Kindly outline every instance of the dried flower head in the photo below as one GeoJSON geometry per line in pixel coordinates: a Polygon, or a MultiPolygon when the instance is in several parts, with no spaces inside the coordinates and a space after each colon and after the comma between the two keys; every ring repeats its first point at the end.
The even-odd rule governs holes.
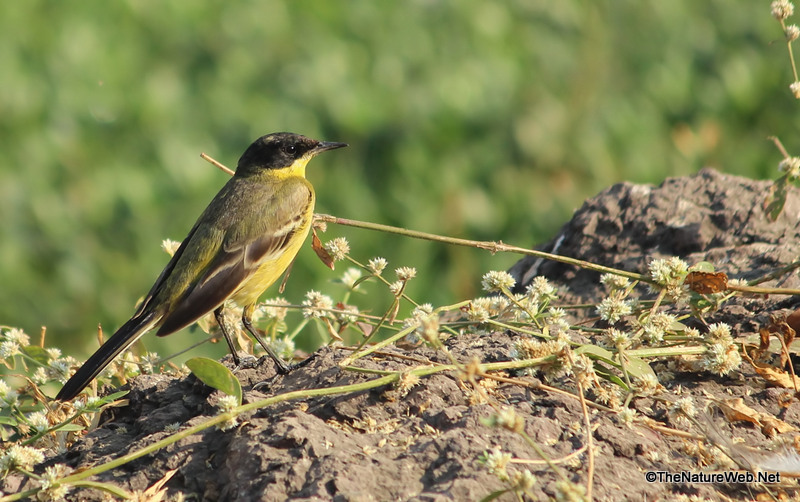
{"type": "Polygon", "coordinates": [[[268,299],[258,305],[257,311],[260,311],[262,316],[271,320],[284,321],[288,312],[288,307],[292,303],[281,297],[274,298],[268,299]]]}
{"type": "Polygon", "coordinates": [[[796,99],[800,99],[800,81],[797,81],[790,84],[790,90],[796,99]]]}
{"type": "Polygon", "coordinates": [[[8,341],[13,342],[23,347],[28,346],[30,342],[29,337],[24,331],[18,328],[12,328],[3,334],[3,338],[8,341]]]}
{"type": "Polygon", "coordinates": [[[617,416],[621,423],[622,423],[629,427],[632,426],[637,414],[636,410],[627,407],[619,410],[617,416]]]}
{"type": "Polygon", "coordinates": [[[490,271],[483,275],[481,284],[483,289],[488,292],[497,292],[510,291],[516,283],[515,279],[509,274],[503,271],[490,271]]]}
{"type": "Polygon", "coordinates": [[[610,291],[626,290],[630,286],[630,282],[628,278],[614,274],[606,273],[601,275],[600,282],[610,291]]]}
{"type": "Polygon", "coordinates": [[[173,256],[180,246],[181,242],[169,239],[164,239],[161,244],[162,249],[171,256],[173,256]]]}
{"type": "Polygon", "coordinates": [[[39,481],[41,490],[35,497],[39,500],[55,501],[64,499],[72,488],[70,485],[63,485],[59,484],[59,480],[70,475],[71,469],[63,464],[56,464],[51,466],[46,467],[44,472],[39,481]]]}
{"type": "Polygon", "coordinates": [[[420,378],[416,375],[410,372],[403,372],[400,377],[397,384],[398,390],[400,391],[401,395],[405,396],[410,390],[420,382],[420,378]]]}
{"type": "Polygon", "coordinates": [[[512,480],[513,490],[519,493],[524,493],[530,491],[536,483],[537,479],[528,469],[523,469],[515,472],[512,480]]]}
{"type": "Polygon", "coordinates": [[[681,398],[674,402],[670,407],[668,412],[670,419],[674,421],[676,425],[681,424],[686,425],[690,423],[688,419],[696,416],[697,410],[693,401],[692,398],[687,396],[688,397],[681,398]]]}
{"type": "Polygon", "coordinates": [[[490,473],[498,477],[501,481],[505,481],[509,480],[509,476],[507,472],[506,468],[512,458],[510,454],[502,451],[500,448],[495,447],[489,452],[484,452],[480,459],[486,466],[490,473]]]}
{"type": "Polygon", "coordinates": [[[433,315],[422,318],[420,326],[417,330],[422,339],[437,348],[441,346],[441,341],[439,338],[439,329],[440,325],[438,316],[433,315]]]}
{"type": "Polygon", "coordinates": [[[376,257],[371,259],[370,259],[368,263],[368,267],[373,274],[379,276],[388,264],[387,260],[381,257],[376,257]]]}
{"type": "Polygon", "coordinates": [[[462,310],[466,315],[468,321],[478,323],[483,323],[489,320],[491,317],[489,310],[486,306],[485,298],[481,298],[472,301],[465,307],[462,310]]]}
{"type": "Polygon", "coordinates": [[[44,461],[45,457],[41,450],[31,447],[14,444],[4,451],[0,457],[0,471],[7,471],[15,468],[19,468],[24,470],[31,471],[35,465],[44,461]]]}
{"type": "Polygon", "coordinates": [[[354,289],[358,280],[362,277],[362,272],[360,268],[350,267],[344,273],[341,278],[341,282],[349,288],[354,289]]]}
{"type": "Polygon", "coordinates": [[[513,432],[518,433],[523,432],[525,424],[523,417],[516,413],[516,411],[512,406],[507,406],[503,408],[493,417],[494,425],[501,427],[513,432]]]}
{"type": "Polygon", "coordinates": [[[650,374],[646,374],[636,379],[632,383],[633,390],[640,396],[651,396],[660,392],[663,388],[655,375],[650,374]]]}
{"type": "Polygon", "coordinates": [[[738,368],[742,361],[741,355],[737,347],[731,343],[717,342],[709,346],[703,356],[702,361],[708,371],[723,376],[738,368]]]}
{"type": "MultiPolygon", "coordinates": [[[[790,179],[797,179],[800,175],[800,157],[788,157],[781,160],[778,166],[779,171],[787,174],[790,179]]],[[[799,85],[800,83],[795,83],[799,85]]]]}
{"type": "Polygon", "coordinates": [[[684,336],[697,339],[702,338],[700,333],[698,329],[693,327],[688,327],[684,329],[684,336]]]}
{"type": "Polygon", "coordinates": [[[651,278],[657,285],[664,289],[667,296],[670,300],[677,301],[682,299],[688,294],[688,289],[684,285],[684,280],[688,272],[688,265],[682,260],[676,257],[672,257],[668,259],[656,259],[649,263],[649,270],[651,278]]]}
{"type": "Polygon", "coordinates": [[[776,0],[771,3],[771,13],[773,17],[780,21],[782,21],[793,15],[794,9],[792,2],[785,0],[776,0]]]}
{"type": "Polygon", "coordinates": [[[580,354],[575,356],[573,361],[572,370],[581,386],[585,389],[592,387],[598,380],[597,374],[595,372],[594,365],[591,359],[584,354],[580,354]]]}
{"type": "Polygon", "coordinates": [[[552,361],[537,367],[543,374],[547,380],[552,380],[572,373],[572,358],[570,357],[568,344],[563,340],[556,340],[540,341],[527,338],[523,338],[516,342],[510,354],[510,358],[519,360],[528,359],[536,359],[551,356],[556,356],[552,361]]]}
{"type": "Polygon", "coordinates": [[[331,317],[329,311],[333,306],[333,302],[330,297],[314,290],[306,292],[306,298],[302,303],[303,307],[302,312],[304,317],[308,318],[312,317],[317,318],[331,317]]]}
{"type": "Polygon", "coordinates": [[[624,299],[620,294],[613,294],[610,296],[605,298],[598,304],[597,309],[601,319],[612,324],[618,322],[621,318],[631,314],[635,304],[634,300],[628,299],[624,299]]]}
{"type": "Polygon", "coordinates": [[[359,320],[360,313],[359,309],[356,305],[346,304],[339,304],[335,316],[338,321],[343,324],[349,324],[354,323],[359,320]]]}
{"type": "Polygon", "coordinates": [[[784,33],[786,38],[788,42],[792,42],[796,40],[800,37],[800,28],[796,25],[793,24],[786,27],[784,33]]]}
{"type": "Polygon", "coordinates": [[[560,502],[573,502],[584,501],[587,499],[585,486],[565,479],[555,482],[555,499],[560,502]]]}
{"type": "Polygon", "coordinates": [[[657,312],[647,317],[642,325],[644,332],[644,338],[649,341],[655,343],[663,341],[664,336],[673,326],[677,319],[674,315],[661,312],[657,312]]]}
{"type": "Polygon", "coordinates": [[[411,328],[417,328],[406,336],[406,340],[410,343],[418,343],[423,337],[423,321],[432,316],[434,316],[433,311],[433,306],[428,303],[417,306],[412,312],[410,317],[405,319],[403,325],[404,329],[411,328]]]}
{"type": "Polygon", "coordinates": [[[630,334],[622,330],[614,328],[608,328],[604,333],[607,343],[618,350],[623,350],[629,346],[631,341],[630,334]]]}
{"type": "Polygon", "coordinates": [[[557,290],[544,276],[536,276],[526,288],[526,294],[536,299],[537,302],[549,301],[557,298],[557,290]]]}
{"type": "Polygon", "coordinates": [[[413,309],[411,313],[411,317],[404,323],[407,326],[411,325],[420,326],[421,320],[429,316],[433,313],[433,307],[430,303],[426,303],[418,306],[413,309]]]}
{"type": "Polygon", "coordinates": [[[50,424],[46,413],[42,411],[31,412],[27,417],[27,420],[32,429],[39,433],[49,430],[50,424]]]}
{"type": "Polygon", "coordinates": [[[506,297],[498,296],[494,296],[492,297],[482,297],[471,300],[471,304],[474,305],[477,310],[485,310],[490,317],[500,315],[508,306],[508,301],[506,297]]]}
{"type": "Polygon", "coordinates": [[[4,341],[0,343],[0,358],[4,359],[12,357],[21,353],[21,349],[20,345],[16,342],[12,341],[4,341]]]}
{"type": "MultiPolygon", "coordinates": [[[[219,399],[218,406],[220,413],[231,413],[239,404],[236,396],[226,395],[219,399]]],[[[217,428],[224,431],[232,428],[238,425],[238,421],[234,415],[231,418],[217,425],[217,428]]]]}
{"type": "Polygon", "coordinates": [[[390,293],[395,296],[399,296],[401,295],[403,291],[405,286],[405,282],[399,280],[392,283],[388,286],[390,293]]]}
{"type": "Polygon", "coordinates": [[[411,267],[402,267],[395,269],[395,273],[398,279],[398,280],[406,282],[415,277],[417,272],[415,268],[411,267]]]}
{"type": "Polygon", "coordinates": [[[727,323],[715,323],[708,326],[708,332],[706,336],[706,339],[712,342],[719,342],[727,344],[731,344],[733,340],[730,327],[727,323]]]}
{"type": "Polygon", "coordinates": [[[344,260],[350,251],[350,247],[348,242],[346,238],[342,237],[339,237],[325,243],[324,247],[330,254],[334,261],[339,261],[344,260]]]}
{"type": "Polygon", "coordinates": [[[615,385],[603,385],[601,384],[596,386],[592,389],[597,401],[606,405],[615,410],[620,408],[621,404],[621,395],[622,389],[615,385]]]}

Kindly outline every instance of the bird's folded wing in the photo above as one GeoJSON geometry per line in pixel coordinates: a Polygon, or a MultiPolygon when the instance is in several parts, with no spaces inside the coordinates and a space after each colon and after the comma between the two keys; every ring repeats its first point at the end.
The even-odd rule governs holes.
{"type": "MultiPolygon", "coordinates": [[[[272,193],[269,200],[263,200],[248,209],[247,218],[242,218],[228,228],[216,255],[212,257],[198,279],[168,311],[158,331],[158,335],[166,335],[187,326],[224,303],[229,298],[265,263],[276,259],[284,253],[289,242],[301,225],[313,196],[309,188],[303,182],[283,187],[280,192],[272,193]]],[[[193,239],[211,230],[201,225],[197,230],[193,239]]],[[[281,275],[284,270],[277,270],[276,277],[281,275]]]]}
{"type": "MultiPolygon", "coordinates": [[[[170,310],[157,333],[163,336],[185,327],[216,308],[235,293],[266,262],[277,259],[285,250],[292,237],[299,229],[313,196],[305,184],[294,184],[272,195],[270,200],[263,201],[258,207],[251,207],[247,217],[228,228],[221,246],[200,277],[170,310]]],[[[205,229],[201,227],[196,231],[201,234],[205,229]]],[[[282,274],[284,270],[277,270],[276,276],[282,274]]]]}

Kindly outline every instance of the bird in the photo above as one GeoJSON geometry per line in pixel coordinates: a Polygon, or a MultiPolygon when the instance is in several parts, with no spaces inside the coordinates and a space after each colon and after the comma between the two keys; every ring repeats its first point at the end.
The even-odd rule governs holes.
{"type": "Polygon", "coordinates": [[[280,277],[291,264],[306,238],[311,227],[315,202],[315,190],[305,176],[307,162],[322,152],[349,146],[345,143],[318,141],[295,133],[279,132],[263,136],[254,141],[240,157],[234,174],[204,210],[133,315],[68,379],[55,398],[60,401],[72,400],[116,357],[146,333],[157,328],[157,336],[166,336],[190,325],[209,312],[213,312],[238,367],[239,361],[228,327],[224,321],[223,306],[230,300],[242,309],[241,321],[244,327],[265,349],[282,374],[288,373],[290,367],[274,352],[253,327],[251,318],[256,304],[262,293],[280,277]]]}

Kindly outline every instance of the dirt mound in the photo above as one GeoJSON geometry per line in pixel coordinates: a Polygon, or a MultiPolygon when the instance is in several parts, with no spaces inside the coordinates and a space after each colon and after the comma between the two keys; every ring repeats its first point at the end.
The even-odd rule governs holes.
{"type": "MultiPolygon", "coordinates": [[[[178,469],[166,487],[201,500],[478,500],[506,486],[478,460],[481,454],[495,447],[536,463],[508,465],[509,474],[525,467],[537,477],[527,496],[535,500],[555,497],[564,478],[585,486],[588,469],[586,451],[559,463],[558,475],[520,434],[484,423],[496,411],[454,371],[425,376],[405,393],[393,386],[346,394],[278,403],[240,417],[238,427],[225,431],[211,429],[185,438],[171,446],[96,477],[133,490],[144,490],[173,469],[178,469]]],[[[800,256],[800,237],[797,226],[800,200],[793,190],[779,221],[768,223],[761,206],[770,184],[729,176],[706,169],[694,176],[667,180],[659,187],[621,183],[586,202],[554,240],[541,249],[645,274],[650,259],[678,255],[690,263],[708,260],[731,277],[753,279],[790,263],[800,256]]],[[[705,470],[701,442],[638,423],[625,425],[617,414],[592,408],[590,416],[594,432],[594,497],[598,500],[673,500],[679,494],[748,499],[764,489],[761,485],[646,481],[645,471],[698,472],[705,470]]],[[[214,416],[220,395],[190,376],[183,378],[159,375],[138,377],[130,383],[129,406],[112,411],[97,428],[56,461],[75,467],[97,464],[141,448],[174,433],[169,427],[186,428],[214,416]]],[[[524,431],[550,459],[561,459],[587,445],[581,404],[577,398],[540,387],[535,377],[510,374],[528,386],[500,382],[484,388],[494,402],[512,407],[525,420],[524,431]]],[[[797,427],[800,423],[800,404],[779,399],[783,391],[768,387],[747,363],[726,377],[674,367],[661,384],[682,396],[742,397],[748,405],[797,427]]],[[[346,385],[374,379],[375,373],[344,371],[336,364],[351,352],[324,347],[310,364],[285,376],[275,376],[270,362],[237,372],[248,402],[291,391],[346,385]]],[[[511,269],[522,287],[535,275],[547,276],[567,298],[596,302],[603,296],[597,274],[558,263],[525,258],[511,269]]],[[[736,297],[708,316],[707,322],[728,322],[738,338],[754,334],[771,313],[792,311],[799,302],[791,297],[736,297]]],[[[485,332],[448,337],[444,344],[457,361],[508,362],[517,333],[485,332]]],[[[409,351],[390,346],[380,356],[361,359],[355,364],[368,370],[401,371],[427,361],[449,364],[443,353],[423,346],[409,351]]],[[[775,442],[750,423],[730,423],[715,416],[712,427],[720,437],[755,448],[775,449],[775,442]]],[[[669,398],[635,398],[631,408],[670,427],[669,398]]],[[[770,284],[797,288],[799,280],[794,272],[770,284]]],[[[102,499],[98,491],[80,490],[69,495],[89,500],[102,499]]],[[[509,492],[499,499],[516,500],[509,492]]]]}

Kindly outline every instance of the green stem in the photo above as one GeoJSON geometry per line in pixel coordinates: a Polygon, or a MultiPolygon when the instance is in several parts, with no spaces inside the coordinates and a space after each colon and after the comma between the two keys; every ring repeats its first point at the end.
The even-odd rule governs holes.
{"type": "Polygon", "coordinates": [[[501,242],[480,241],[449,237],[374,223],[342,218],[324,214],[315,214],[315,219],[325,222],[396,234],[419,239],[477,248],[487,250],[494,254],[498,252],[510,252],[528,255],[561,262],[597,271],[603,273],[612,273],[633,279],[653,283],[648,277],[644,275],[603,266],[572,258],[520,247],[507,245],[501,242]]]}
{"type": "MultiPolygon", "coordinates": [[[[498,241],[478,241],[445,236],[374,223],[342,218],[324,214],[315,214],[316,219],[325,222],[401,235],[407,237],[487,250],[494,254],[500,252],[508,252],[537,257],[560,262],[603,273],[610,273],[650,284],[656,284],[649,276],[619,269],[612,268],[573,258],[521,247],[508,245],[498,241]]],[[[800,289],[766,288],[747,286],[738,286],[728,284],[728,290],[756,294],[800,295],[800,289]]]]}
{"type": "MultiPolygon", "coordinates": [[[[220,414],[192,427],[185,429],[141,449],[98,466],[75,473],[60,480],[60,484],[76,485],[89,483],[86,479],[90,477],[113,469],[160,450],[183,439],[230,420],[241,414],[281,402],[312,397],[358,392],[387,385],[399,380],[403,374],[410,373],[420,377],[447,371],[460,370],[460,365],[451,364],[432,367],[419,368],[406,372],[397,372],[360,383],[334,387],[302,390],[289,392],[236,407],[229,412],[220,414]]],[[[539,365],[549,361],[553,356],[543,358],[482,364],[479,369],[484,372],[508,369],[517,369],[539,365]]],[[[20,500],[37,493],[40,489],[34,489],[0,498],[0,502],[20,500]]],[[[363,369],[348,367],[347,370],[363,371],[363,369]]]]}

